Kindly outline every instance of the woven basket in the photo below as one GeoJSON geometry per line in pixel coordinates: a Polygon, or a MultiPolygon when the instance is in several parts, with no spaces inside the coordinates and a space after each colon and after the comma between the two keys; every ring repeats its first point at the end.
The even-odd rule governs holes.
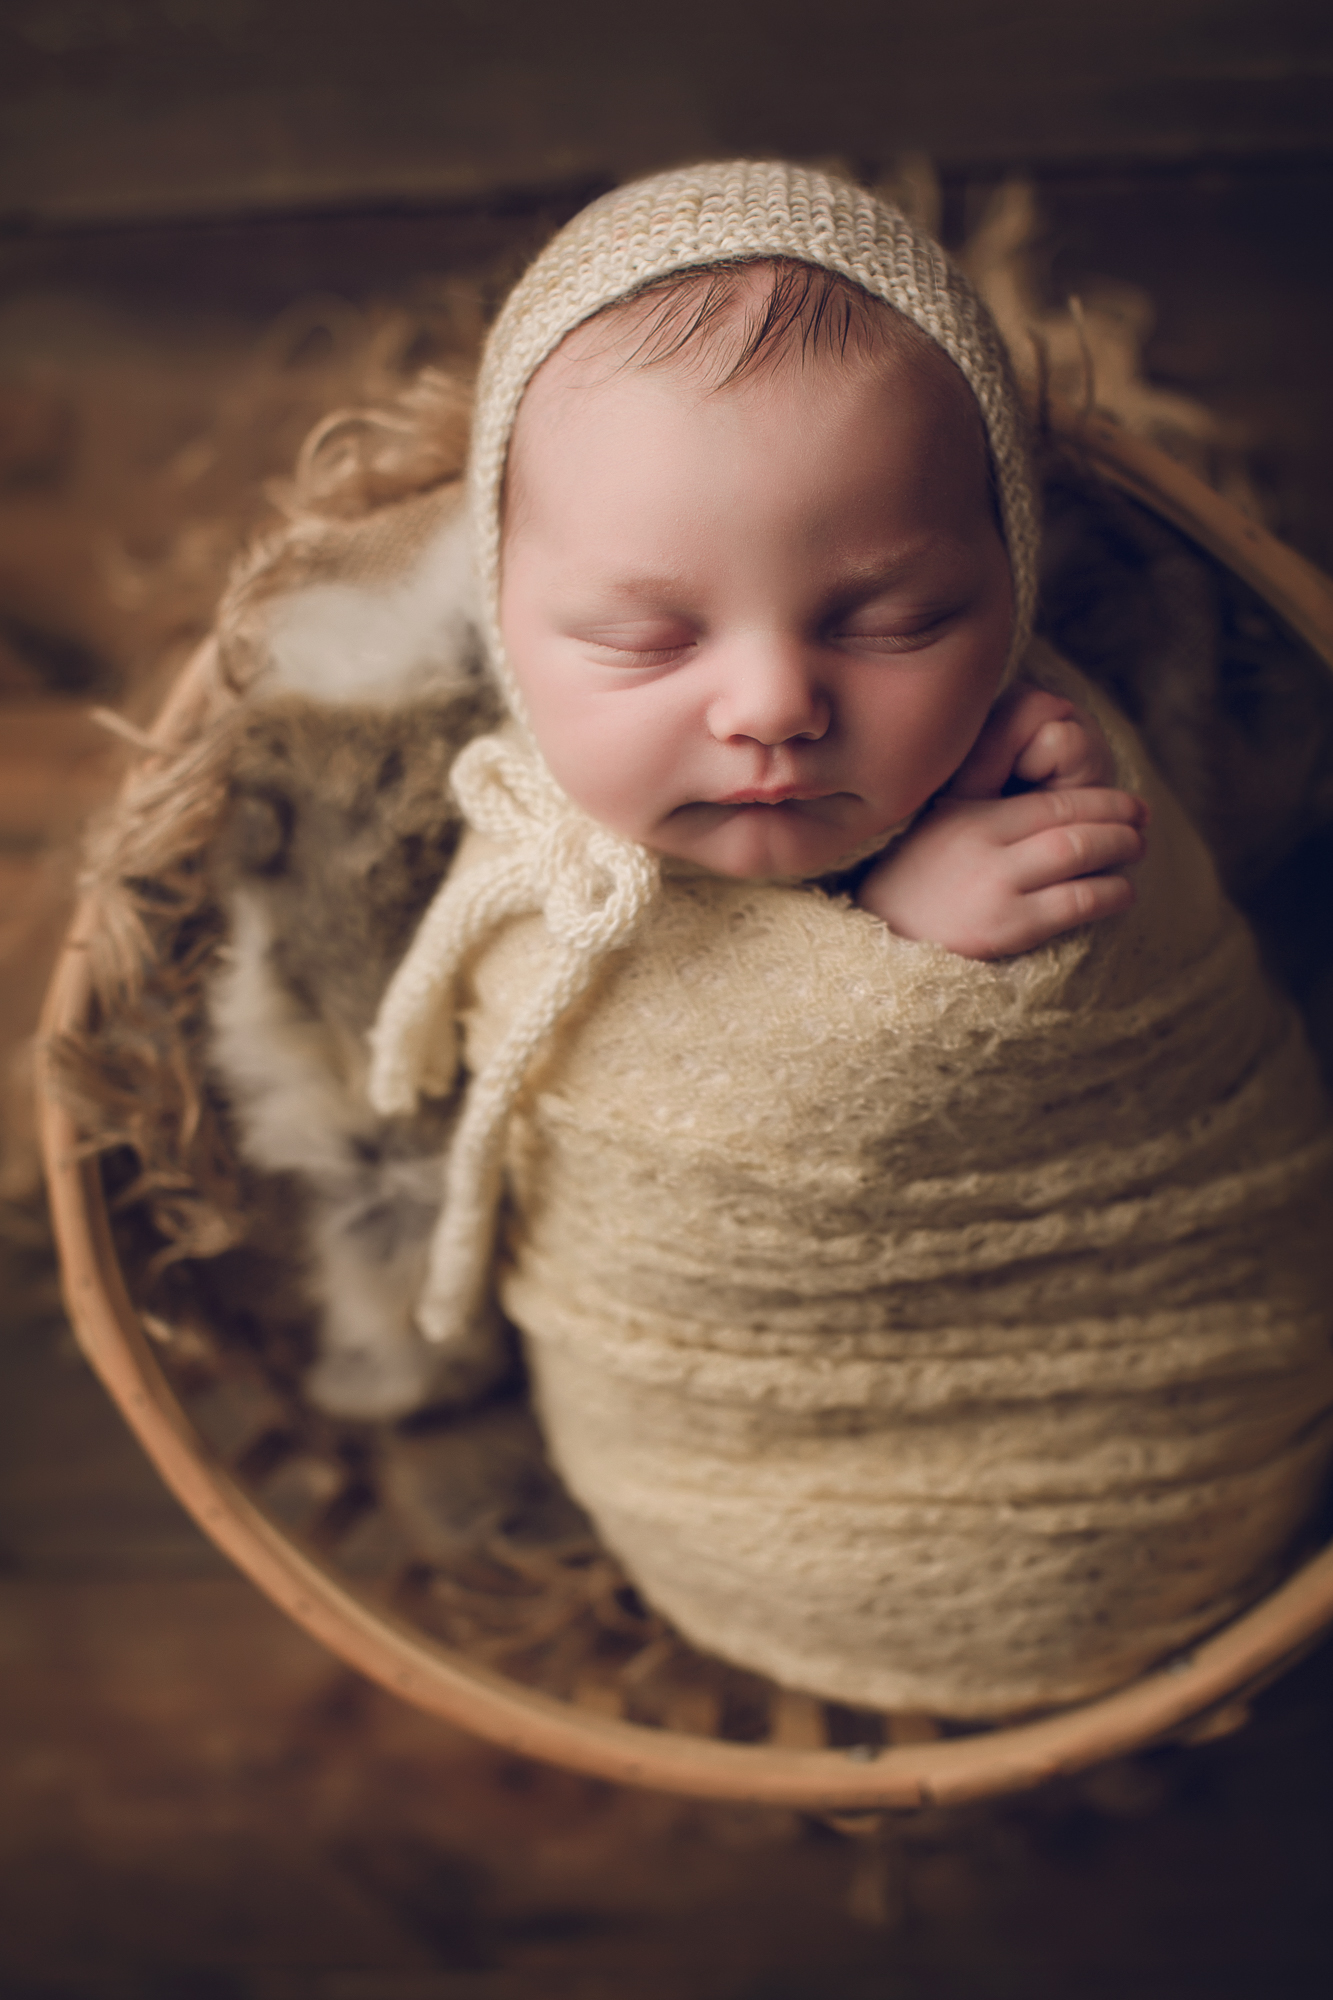
{"type": "MultiPolygon", "coordinates": [[[[281,1524],[256,1498],[254,1454],[230,1461],[206,1441],[132,1301],[113,1237],[101,1167],[80,1138],[72,1115],[49,1080],[42,1094],[42,1138],[68,1307],[82,1350],[174,1494],[208,1535],[283,1611],[344,1661],[410,1702],[504,1748],[602,1778],[705,1798],[780,1805],[837,1814],[956,1803],[1020,1790],[1168,1739],[1199,1740],[1237,1726],[1249,1695],[1308,1649],[1333,1619],[1333,1548],[1318,1553],[1260,1604],[1192,1650],[1108,1697],[1017,1725],[951,1733],[925,1717],[860,1718],[856,1728],[815,1699],[760,1685],[743,1741],[727,1740],[716,1700],[689,1701],[688,1688],[651,1723],[626,1719],[634,1704],[611,1678],[586,1681],[561,1700],[440,1639],[388,1601],[382,1585],[358,1583],[329,1555],[281,1524]]],[[[1328,665],[1333,666],[1333,584],[1173,461],[1101,416],[1055,412],[1055,430],[1104,479],[1171,523],[1251,586],[1328,665]]],[[[90,1004],[86,946],[100,919],[90,901],[77,914],[50,990],[44,1020],[45,1040],[86,1025],[90,1004]]],[[[153,733],[164,746],[188,741],[199,723],[203,663],[180,680],[153,733]]]]}

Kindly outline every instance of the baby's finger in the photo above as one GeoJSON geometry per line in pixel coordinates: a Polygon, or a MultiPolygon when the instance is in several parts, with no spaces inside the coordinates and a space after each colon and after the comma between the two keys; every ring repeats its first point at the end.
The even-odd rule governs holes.
{"type": "Polygon", "coordinates": [[[1124,822],[1083,820],[1072,825],[1047,829],[1008,847],[1005,863],[1013,886],[1024,896],[1079,878],[1133,865],[1142,859],[1146,845],[1141,828],[1124,822]]]}
{"type": "Polygon", "coordinates": [[[1012,940],[1005,943],[1006,954],[1028,951],[1075,928],[1128,910],[1135,900],[1134,886],[1125,876],[1112,874],[1084,877],[1056,885],[1023,897],[1016,907],[1012,928],[1012,940]]]}
{"type": "Polygon", "coordinates": [[[975,800],[998,798],[1014,770],[1016,758],[1045,722],[1077,716],[1073,704],[1046,691],[1021,682],[1010,687],[995,704],[974,745],[947,787],[947,797],[975,800]]]}
{"type": "Polygon", "coordinates": [[[1019,754],[1013,766],[1013,776],[1034,785],[1080,788],[1105,786],[1115,775],[1114,758],[1107,741],[1092,719],[1076,714],[1053,718],[1042,724],[1019,754]]]}
{"type": "Polygon", "coordinates": [[[1116,822],[1141,827],[1148,823],[1149,813],[1146,803],[1135,795],[1117,789],[1101,787],[1081,787],[1064,790],[1045,790],[1022,794],[986,806],[988,835],[999,845],[1011,845],[1046,830],[1086,822],[1116,822]]]}

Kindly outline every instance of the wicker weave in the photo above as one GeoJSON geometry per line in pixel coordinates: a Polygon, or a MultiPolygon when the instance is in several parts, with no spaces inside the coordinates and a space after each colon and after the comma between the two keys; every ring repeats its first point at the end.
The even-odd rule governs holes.
{"type": "MultiPolygon", "coordinates": [[[[1175,1733],[1205,1733],[1236,1721],[1245,1694],[1309,1645],[1333,1616],[1333,1555],[1316,1555],[1261,1605],[1169,1667],[1099,1702],[1012,1728],[949,1735],[921,1717],[849,1716],[709,1666],[645,1613],[550,1485],[524,1486],[533,1451],[520,1406],[493,1408],[475,1442],[485,1464],[507,1463],[526,1499],[515,1514],[513,1483],[492,1488],[500,1516],[430,1491],[409,1448],[387,1463],[368,1435],[319,1424],[291,1393],[300,1335],[259,1352],[236,1341],[237,1318],[225,1295],[225,1149],[205,1099],[185,1076],[170,1124],[178,1142],[175,1180],[157,1150],[147,1184],[131,1185],[126,1146],[136,1133],[107,1113],[98,1130],[123,1142],[100,1169],[72,1112],[69,1087],[48,1091],[44,1111],[48,1170],[72,1316],[85,1351],[168,1482],[204,1528],[284,1609],[347,1660],[414,1702],[507,1746],[616,1779],[698,1794],[833,1808],[961,1799],[1018,1788],[1175,1733]],[[109,1216],[107,1185],[118,1188],[118,1243],[109,1216]],[[385,1602],[386,1579],[398,1577],[399,1608],[385,1602]]],[[[1066,426],[1095,465],[1247,577],[1326,659],[1333,662],[1333,593],[1327,582],[1159,455],[1098,420],[1066,426]]],[[[102,1107],[110,1101],[106,1051],[115,1043],[117,982],[107,968],[107,895],[96,892],[81,910],[48,1001],[47,1033],[68,1051],[100,1047],[102,1107]]],[[[163,999],[156,1030],[118,1043],[125,1101],[187,1016],[192,961],[210,945],[206,912],[185,868],[175,911],[140,921],[174,925],[179,954],[161,970],[163,999]]],[[[156,731],[162,743],[193,745],[226,705],[209,651],[181,682],[156,731]]],[[[192,821],[175,825],[174,850],[190,849],[216,782],[197,749],[192,821]]],[[[155,775],[148,771],[126,811],[151,829],[155,775]]],[[[140,1129],[140,1158],[157,1143],[140,1129]]]]}

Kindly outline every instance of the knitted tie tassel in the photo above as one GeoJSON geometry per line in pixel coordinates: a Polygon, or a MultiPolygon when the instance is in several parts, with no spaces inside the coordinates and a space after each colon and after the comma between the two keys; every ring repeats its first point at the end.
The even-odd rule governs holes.
{"type": "Polygon", "coordinates": [[[380,1115],[409,1115],[422,1091],[446,1094],[457,1075],[457,1041],[453,1013],[458,975],[469,951],[495,928],[514,917],[540,911],[557,948],[548,974],[481,1073],[472,1079],[446,1167],[443,1210],[432,1241],[428,1275],[416,1318],[425,1337],[446,1346],[466,1341],[483,1301],[492,1252],[503,1152],[509,1116],[526,1073],[541,1043],[590,984],[602,960],[633,937],[660,884],[660,864],[647,850],[604,829],[570,804],[533,751],[490,735],[470,744],[454,765],[452,786],[469,825],[503,847],[500,856],[467,875],[451,874],[433,900],[385,996],[371,1038],[370,1098],[380,1115]]]}

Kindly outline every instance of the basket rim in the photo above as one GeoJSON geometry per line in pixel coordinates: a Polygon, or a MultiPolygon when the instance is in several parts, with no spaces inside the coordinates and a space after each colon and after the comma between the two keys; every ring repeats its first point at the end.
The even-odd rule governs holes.
{"type": "MultiPolygon", "coordinates": [[[[504,1749],[615,1782],[709,1799],[837,1812],[907,1810],[997,1796],[1078,1772],[1180,1733],[1274,1677],[1333,1623],[1333,1546],[1324,1549],[1249,1610],[1180,1656],[1110,1694],[1039,1719],[936,1742],[890,1745],[874,1753],[721,1742],[610,1717],[530,1689],[428,1636],[351,1584],[267,1517],[244,1492],[190,1421],[153,1352],[118,1265],[97,1164],[81,1147],[72,1116],[52,1087],[44,1047],[86,1019],[90,997],[88,942],[99,921],[94,900],[79,905],[51,983],[39,1033],[39,1125],[66,1303],[81,1350],[171,1491],[204,1532],[276,1606],[344,1662],[403,1699],[504,1749]]],[[[1167,518],[1250,582],[1333,669],[1333,582],[1159,449],[1132,436],[1102,412],[1079,413],[1056,406],[1050,416],[1055,434],[1086,454],[1095,470],[1167,518]]],[[[193,656],[168,697],[152,733],[164,745],[189,737],[213,661],[211,640],[193,656]]]]}

